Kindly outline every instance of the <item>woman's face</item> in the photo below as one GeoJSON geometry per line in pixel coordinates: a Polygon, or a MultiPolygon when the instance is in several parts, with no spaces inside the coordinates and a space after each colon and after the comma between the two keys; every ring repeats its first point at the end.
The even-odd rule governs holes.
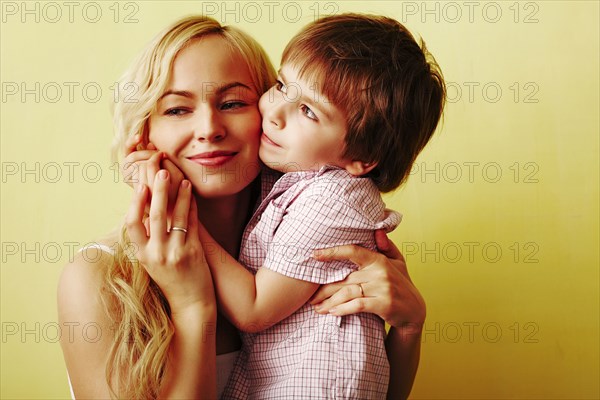
{"type": "Polygon", "coordinates": [[[261,127],[261,117],[257,105],[260,94],[254,90],[247,64],[237,52],[230,50],[224,39],[215,34],[193,41],[178,54],[174,62],[171,76],[166,90],[158,101],[156,111],[149,117],[149,140],[181,169],[198,194],[206,198],[231,195],[239,192],[246,187],[255,179],[259,172],[258,155],[261,127]]]}

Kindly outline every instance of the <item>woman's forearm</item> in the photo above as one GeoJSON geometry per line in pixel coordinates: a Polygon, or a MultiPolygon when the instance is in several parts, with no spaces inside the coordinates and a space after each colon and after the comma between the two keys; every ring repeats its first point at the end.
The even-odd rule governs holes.
{"type": "Polygon", "coordinates": [[[209,399],[216,398],[216,307],[200,306],[172,316],[172,321],[175,329],[175,333],[170,345],[169,356],[164,383],[161,392],[160,398],[205,398],[209,399]]]}
{"type": "Polygon", "coordinates": [[[386,349],[390,366],[390,379],[387,399],[394,400],[407,399],[411,391],[414,380],[416,375],[420,357],[421,337],[421,327],[414,325],[409,325],[399,328],[391,327],[386,339],[386,349]]]}

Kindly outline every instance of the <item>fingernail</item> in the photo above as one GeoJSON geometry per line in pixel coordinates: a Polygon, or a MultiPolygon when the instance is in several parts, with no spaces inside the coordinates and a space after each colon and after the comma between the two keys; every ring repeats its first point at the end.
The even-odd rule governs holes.
{"type": "Polygon", "coordinates": [[[322,308],[322,304],[320,302],[319,304],[315,304],[313,305],[316,311],[317,309],[317,311],[320,310],[322,308]]]}
{"type": "Polygon", "coordinates": [[[142,193],[145,187],[145,185],[138,185],[138,188],[137,186],[136,190],[138,193],[142,193]]]}
{"type": "Polygon", "coordinates": [[[186,180],[183,180],[181,184],[182,187],[186,189],[190,187],[190,182],[186,180]]]}
{"type": "Polygon", "coordinates": [[[164,170],[160,170],[162,171],[159,171],[159,178],[163,179],[164,180],[168,179],[168,171],[164,170]]]}
{"type": "Polygon", "coordinates": [[[338,308],[334,307],[330,309],[329,312],[330,314],[334,314],[337,310],[337,309],[338,308]]]}
{"type": "Polygon", "coordinates": [[[317,258],[323,255],[323,252],[320,250],[314,250],[313,253],[313,258],[317,258]]]}

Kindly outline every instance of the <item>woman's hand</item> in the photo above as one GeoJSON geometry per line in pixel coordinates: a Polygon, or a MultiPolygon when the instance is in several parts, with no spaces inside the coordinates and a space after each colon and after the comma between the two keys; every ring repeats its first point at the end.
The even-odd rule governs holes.
{"type": "Polygon", "coordinates": [[[359,246],[350,245],[315,251],[315,258],[325,261],[330,260],[349,260],[358,265],[359,270],[349,274],[345,280],[322,286],[313,297],[311,301],[318,313],[329,313],[340,316],[362,312],[376,313],[390,325],[396,327],[402,327],[404,331],[414,329],[419,333],[425,320],[426,310],[425,303],[421,295],[410,279],[404,258],[398,249],[387,237],[383,231],[379,229],[376,233],[376,240],[378,248],[381,253],[375,252],[359,246]]]}
{"type": "Polygon", "coordinates": [[[386,351],[390,365],[390,378],[387,399],[408,399],[419,365],[421,334],[426,313],[424,300],[410,279],[404,258],[395,245],[389,241],[384,231],[376,231],[376,243],[381,254],[359,246],[350,245],[318,251],[318,260],[349,260],[358,265],[359,269],[351,274],[343,281],[322,286],[311,301],[319,313],[331,313],[335,315],[344,315],[362,312],[375,313],[392,326],[386,339],[386,351]]]}
{"type": "Polygon", "coordinates": [[[161,167],[169,172],[170,179],[170,183],[168,191],[169,211],[175,203],[179,187],[184,178],[183,174],[175,164],[168,159],[165,153],[158,151],[152,143],[148,143],[145,149],[137,150],[141,140],[140,134],[131,136],[127,139],[125,152],[126,156],[121,166],[121,171],[125,182],[135,190],[144,185],[147,186],[151,195],[153,192],[154,182],[157,174],[161,167]]]}
{"type": "Polygon", "coordinates": [[[128,234],[136,250],[135,256],[160,288],[170,305],[172,314],[182,312],[190,307],[201,306],[216,307],[212,280],[199,238],[197,209],[190,182],[185,179],[181,182],[170,222],[167,216],[167,193],[169,186],[169,173],[165,170],[160,170],[154,180],[154,192],[150,204],[148,233],[144,225],[144,213],[148,200],[148,188],[141,184],[135,192],[126,220],[128,234]]]}
{"type": "Polygon", "coordinates": [[[169,358],[159,398],[216,398],[216,303],[212,279],[199,238],[197,209],[190,182],[186,180],[181,181],[173,210],[172,218],[168,218],[167,210],[169,181],[169,173],[165,170],[160,170],[154,180],[154,190],[150,205],[148,231],[143,223],[144,213],[148,201],[149,191],[146,185],[140,185],[136,191],[126,218],[126,225],[129,236],[136,249],[135,256],[161,290],[169,304],[175,333],[169,346],[169,358]]]}

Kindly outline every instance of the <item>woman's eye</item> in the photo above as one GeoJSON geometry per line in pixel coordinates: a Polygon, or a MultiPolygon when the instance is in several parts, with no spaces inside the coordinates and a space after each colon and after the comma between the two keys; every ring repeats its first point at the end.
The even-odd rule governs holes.
{"type": "Polygon", "coordinates": [[[167,115],[176,116],[180,116],[185,114],[189,112],[188,110],[181,108],[171,108],[167,110],[166,110],[164,114],[167,115]]]}
{"type": "Polygon", "coordinates": [[[245,102],[239,101],[231,101],[224,103],[221,107],[222,110],[227,110],[238,109],[246,106],[247,105],[245,102]]]}
{"type": "Polygon", "coordinates": [[[287,94],[287,88],[281,81],[277,80],[275,84],[276,90],[277,90],[285,94],[286,92],[287,94]]]}
{"type": "Polygon", "coordinates": [[[311,120],[318,121],[318,118],[314,112],[307,106],[303,104],[301,104],[300,107],[302,113],[311,120]]]}

